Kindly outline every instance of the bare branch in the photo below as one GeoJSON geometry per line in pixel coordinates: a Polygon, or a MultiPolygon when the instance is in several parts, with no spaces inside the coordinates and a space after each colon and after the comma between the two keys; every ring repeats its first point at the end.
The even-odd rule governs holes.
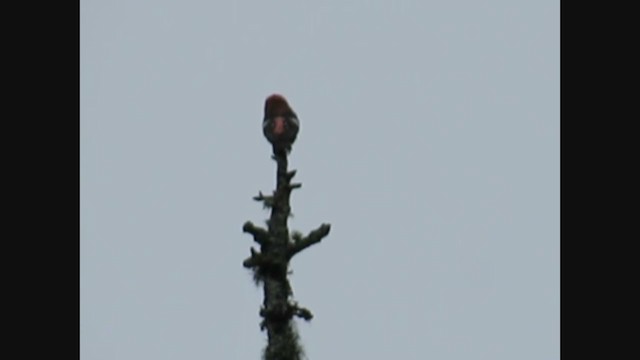
{"type": "Polygon", "coordinates": [[[296,307],[294,315],[303,319],[306,321],[310,321],[313,317],[313,315],[310,310],[306,309],[307,308],[296,307]]]}
{"type": "Polygon", "coordinates": [[[273,207],[274,201],[274,196],[271,196],[265,195],[260,191],[258,195],[253,197],[253,200],[258,201],[262,201],[263,203],[264,208],[269,208],[273,207]]]}
{"type": "Polygon", "coordinates": [[[319,228],[311,232],[305,237],[301,239],[298,238],[298,240],[294,239],[294,242],[290,244],[288,251],[288,258],[292,258],[294,255],[308,247],[319,242],[326,236],[327,236],[330,230],[330,224],[322,224],[319,228]]]}
{"type": "Polygon", "coordinates": [[[254,238],[254,241],[261,245],[263,245],[267,243],[269,239],[269,234],[267,230],[263,228],[255,226],[252,222],[248,221],[243,225],[243,232],[246,232],[252,234],[254,238]]]}
{"type": "Polygon", "coordinates": [[[295,175],[297,171],[298,170],[293,170],[288,172],[287,172],[285,177],[286,177],[287,182],[289,182],[295,175]]]}

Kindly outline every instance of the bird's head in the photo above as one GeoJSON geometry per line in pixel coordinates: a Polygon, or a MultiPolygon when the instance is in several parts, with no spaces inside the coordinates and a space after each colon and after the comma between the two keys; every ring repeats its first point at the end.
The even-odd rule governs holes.
{"type": "Polygon", "coordinates": [[[288,116],[293,112],[286,99],[282,95],[278,94],[273,94],[266,98],[264,111],[265,118],[273,118],[279,116],[288,116]]]}

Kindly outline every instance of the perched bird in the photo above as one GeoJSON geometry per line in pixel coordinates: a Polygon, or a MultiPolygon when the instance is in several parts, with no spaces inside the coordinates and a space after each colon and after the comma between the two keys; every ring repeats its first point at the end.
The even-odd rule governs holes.
{"type": "Polygon", "coordinates": [[[299,131],[299,121],[296,114],[289,105],[286,99],[282,95],[276,94],[268,96],[265,102],[263,125],[263,132],[268,141],[272,144],[274,154],[278,154],[289,153],[299,131]]]}

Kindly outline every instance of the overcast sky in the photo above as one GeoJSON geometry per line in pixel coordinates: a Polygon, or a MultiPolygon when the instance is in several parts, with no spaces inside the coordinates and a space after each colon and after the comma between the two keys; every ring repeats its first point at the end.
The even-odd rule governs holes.
{"type": "Polygon", "coordinates": [[[80,0],[81,106],[81,359],[86,360],[259,359],[267,337],[258,329],[262,293],[242,264],[254,243],[240,228],[246,220],[261,224],[270,214],[250,198],[260,191],[271,192],[275,184],[275,164],[261,132],[263,100],[273,92],[284,94],[300,117],[301,130],[289,161],[303,187],[293,192],[290,229],[307,233],[326,221],[332,225],[330,236],[293,259],[291,280],[296,301],[314,313],[313,322],[297,324],[308,359],[559,360],[559,5],[557,1],[493,0],[228,1],[216,0],[80,0]]]}

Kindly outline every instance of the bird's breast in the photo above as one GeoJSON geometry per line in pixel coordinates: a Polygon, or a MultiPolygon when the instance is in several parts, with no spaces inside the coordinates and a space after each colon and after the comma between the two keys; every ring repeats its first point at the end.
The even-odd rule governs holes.
{"type": "Polygon", "coordinates": [[[279,135],[284,133],[285,129],[285,121],[284,117],[280,116],[275,118],[274,119],[274,125],[273,132],[275,135],[279,135]]]}

